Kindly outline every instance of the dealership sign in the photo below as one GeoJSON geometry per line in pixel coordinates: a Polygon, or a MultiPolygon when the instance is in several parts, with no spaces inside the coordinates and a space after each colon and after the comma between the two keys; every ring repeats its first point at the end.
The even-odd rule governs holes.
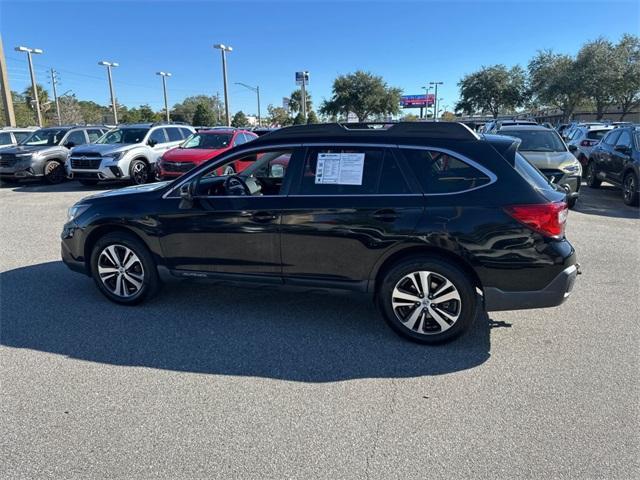
{"type": "Polygon", "coordinates": [[[303,71],[299,72],[295,72],[295,77],[296,85],[303,85],[303,83],[308,86],[309,82],[309,72],[307,71],[303,71]]]}
{"type": "Polygon", "coordinates": [[[435,99],[435,94],[422,94],[420,95],[409,95],[401,96],[400,105],[404,108],[416,108],[430,106],[434,105],[435,99]]]}

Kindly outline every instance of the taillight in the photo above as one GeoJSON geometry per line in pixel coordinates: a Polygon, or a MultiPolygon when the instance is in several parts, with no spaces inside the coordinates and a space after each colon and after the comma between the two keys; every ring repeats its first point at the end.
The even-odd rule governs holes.
{"type": "Polygon", "coordinates": [[[582,140],[580,144],[582,146],[583,146],[587,147],[596,145],[598,142],[599,141],[591,140],[582,140]]]}
{"type": "Polygon", "coordinates": [[[521,223],[546,236],[556,238],[560,238],[564,235],[564,230],[568,213],[568,208],[566,202],[560,202],[556,203],[539,204],[525,205],[517,205],[506,207],[505,210],[508,214],[521,223]]]}

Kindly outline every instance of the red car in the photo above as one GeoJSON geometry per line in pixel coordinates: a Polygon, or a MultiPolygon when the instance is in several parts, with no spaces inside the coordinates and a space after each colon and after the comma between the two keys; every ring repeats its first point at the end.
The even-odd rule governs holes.
{"type": "MultiPolygon", "coordinates": [[[[178,177],[204,162],[213,158],[238,145],[248,142],[258,137],[253,133],[245,130],[229,129],[214,129],[200,131],[187,138],[181,145],[164,153],[158,164],[160,179],[170,179],[178,177]]],[[[253,162],[234,162],[233,164],[225,166],[224,171],[216,172],[220,175],[229,175],[241,172],[253,162]]]]}

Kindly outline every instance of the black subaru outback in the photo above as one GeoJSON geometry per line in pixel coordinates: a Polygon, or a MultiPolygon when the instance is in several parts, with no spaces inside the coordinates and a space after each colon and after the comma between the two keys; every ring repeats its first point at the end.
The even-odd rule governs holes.
{"type": "Polygon", "coordinates": [[[126,305],[137,304],[157,293],[163,279],[202,278],[238,283],[279,285],[318,290],[344,290],[373,294],[384,318],[395,331],[417,342],[432,343],[450,340],[470,327],[479,307],[490,311],[550,307],[561,304],[570,294],[578,271],[574,249],[563,234],[568,210],[564,195],[518,153],[514,138],[479,136],[459,123],[400,123],[392,124],[326,124],[291,127],[275,131],[209,161],[175,181],[125,188],[85,198],[71,208],[62,235],[62,258],[70,268],[93,277],[98,288],[109,300],[126,305]],[[241,173],[225,176],[218,175],[229,162],[252,162],[241,173]]]}

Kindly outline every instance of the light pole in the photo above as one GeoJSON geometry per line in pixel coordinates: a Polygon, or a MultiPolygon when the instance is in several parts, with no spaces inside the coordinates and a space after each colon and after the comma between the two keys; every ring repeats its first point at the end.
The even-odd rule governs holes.
{"type": "Polygon", "coordinates": [[[442,85],[444,83],[441,81],[437,81],[435,82],[429,82],[429,85],[434,85],[435,87],[435,96],[434,121],[437,121],[438,111],[438,85],[442,85]]]}
{"type": "Polygon", "coordinates": [[[31,48],[23,46],[14,47],[16,51],[23,52],[27,53],[29,67],[32,86],[33,94],[35,102],[37,118],[38,126],[42,127],[42,118],[36,83],[32,60],[32,54],[42,54],[43,50],[35,48],[31,48]]]}
{"type": "Polygon", "coordinates": [[[235,82],[235,84],[240,85],[252,91],[253,91],[257,94],[258,122],[258,126],[261,126],[261,118],[260,97],[260,93],[259,86],[253,87],[244,83],[240,82],[235,82]]]}
{"type": "Polygon", "coordinates": [[[170,118],[168,106],[167,93],[166,82],[166,78],[172,76],[172,74],[168,72],[165,72],[161,71],[156,73],[158,75],[162,77],[163,90],[164,98],[165,111],[166,117],[166,121],[169,122],[170,118]]]}
{"type": "Polygon", "coordinates": [[[426,119],[428,115],[428,99],[429,91],[434,87],[430,86],[422,86],[424,87],[420,87],[425,90],[425,107],[424,109],[425,113],[424,117],[426,121],[426,119]]]}
{"type": "Polygon", "coordinates": [[[227,77],[226,58],[226,52],[230,52],[234,49],[230,46],[227,46],[223,44],[215,44],[214,48],[221,50],[222,59],[223,79],[224,91],[225,109],[226,125],[229,126],[231,125],[229,105],[228,96],[227,77]]]}
{"type": "Polygon", "coordinates": [[[114,62],[101,61],[97,64],[107,67],[109,86],[111,99],[112,107],[114,118],[114,122],[117,126],[118,122],[117,113],[116,101],[114,93],[112,77],[112,73],[111,71],[112,67],[118,67],[119,65],[118,63],[114,62]]]}

